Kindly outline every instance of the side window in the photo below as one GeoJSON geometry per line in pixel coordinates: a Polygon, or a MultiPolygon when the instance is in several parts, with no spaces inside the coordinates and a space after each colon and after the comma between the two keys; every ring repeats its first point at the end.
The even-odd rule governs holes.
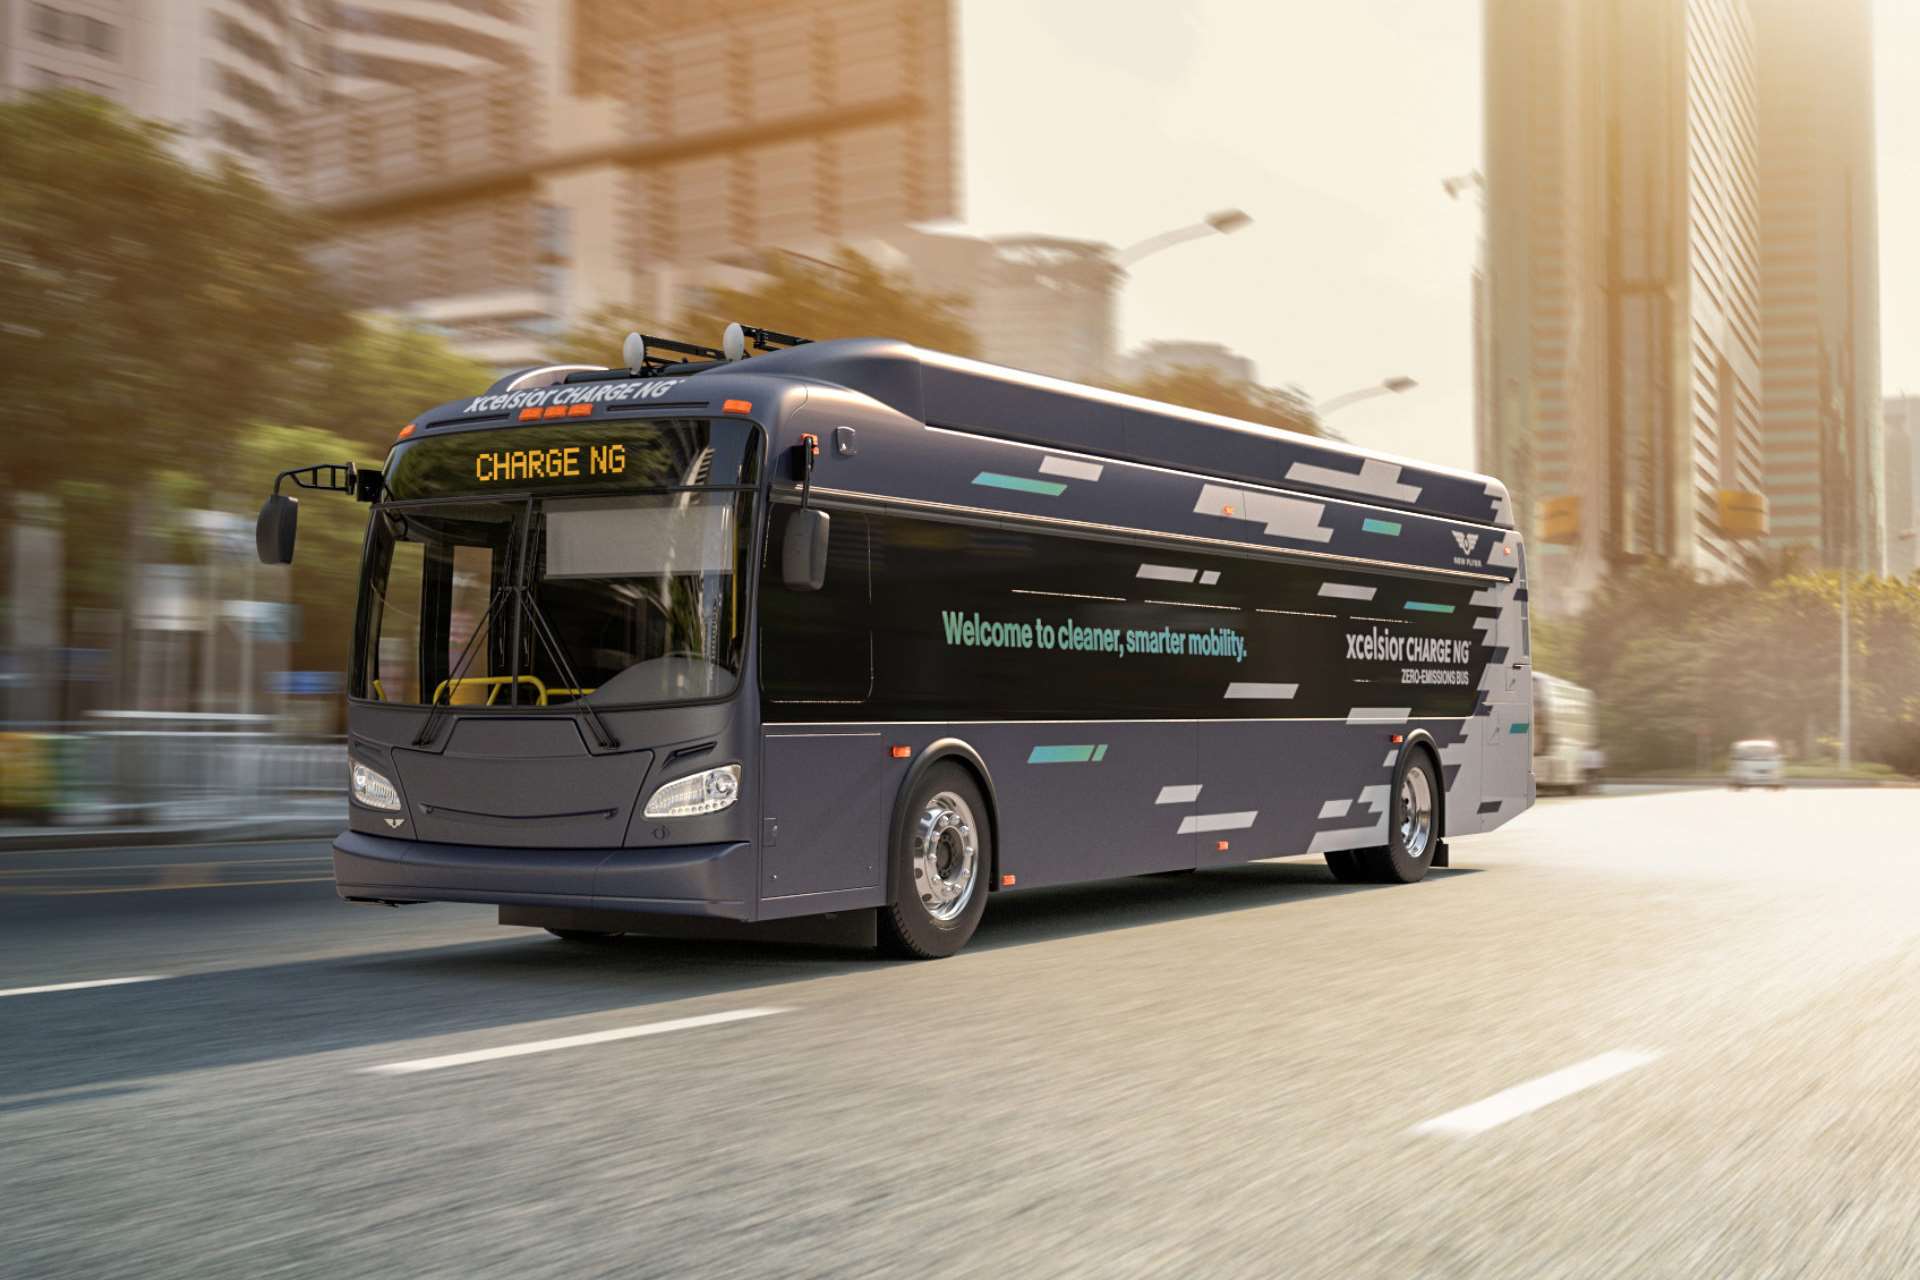
{"type": "Polygon", "coordinates": [[[773,509],[760,578],[760,676],[763,693],[770,702],[858,703],[866,701],[871,691],[873,666],[870,609],[869,519],[863,513],[835,511],[831,517],[825,586],[818,592],[791,591],[781,580],[780,553],[787,524],[797,508],[781,504],[773,509]]]}

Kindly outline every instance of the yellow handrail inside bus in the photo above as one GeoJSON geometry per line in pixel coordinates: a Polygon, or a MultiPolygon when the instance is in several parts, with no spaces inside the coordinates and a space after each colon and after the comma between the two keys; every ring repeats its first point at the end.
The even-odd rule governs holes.
{"type": "Polygon", "coordinates": [[[546,705],[549,691],[542,681],[530,674],[523,674],[517,677],[509,676],[462,677],[452,680],[443,680],[435,689],[429,705],[439,702],[441,694],[453,686],[448,705],[494,705],[502,687],[518,683],[531,685],[537,694],[535,705],[546,705]],[[481,690],[485,691],[484,699],[478,696],[481,690]]]}

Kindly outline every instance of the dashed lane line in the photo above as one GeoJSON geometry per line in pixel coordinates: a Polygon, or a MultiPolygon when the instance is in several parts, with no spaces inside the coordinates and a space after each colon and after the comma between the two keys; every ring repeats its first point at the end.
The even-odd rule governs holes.
{"type": "Polygon", "coordinates": [[[756,1007],[714,1013],[583,1034],[378,1065],[361,1069],[364,1074],[405,1075],[540,1053],[595,1045],[765,1017],[791,1011],[780,1007],[756,1007]]]}
{"type": "Polygon", "coordinates": [[[1411,1133],[1473,1136],[1620,1075],[1649,1064],[1661,1056],[1659,1051],[1614,1050],[1502,1091],[1414,1126],[1411,1133]]]}
{"type": "Polygon", "coordinates": [[[165,980],[170,975],[141,975],[35,986],[0,990],[0,997],[22,996],[91,989],[165,980]]]}

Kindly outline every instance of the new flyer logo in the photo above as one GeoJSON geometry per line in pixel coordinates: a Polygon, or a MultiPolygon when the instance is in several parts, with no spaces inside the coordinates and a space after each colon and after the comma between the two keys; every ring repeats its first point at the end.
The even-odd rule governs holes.
{"type": "Polygon", "coordinates": [[[1472,555],[1477,547],[1481,535],[1469,534],[1458,531],[1453,531],[1453,537],[1463,554],[1472,555]]]}

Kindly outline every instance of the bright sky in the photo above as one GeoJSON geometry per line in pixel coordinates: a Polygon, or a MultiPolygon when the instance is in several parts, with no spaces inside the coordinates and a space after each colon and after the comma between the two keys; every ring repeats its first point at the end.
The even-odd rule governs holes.
{"type": "MultiPolygon", "coordinates": [[[[1440,182],[1481,164],[1480,0],[1192,0],[1176,5],[1087,0],[960,0],[963,71],[964,220],[982,232],[1046,232],[1125,244],[1229,206],[1251,212],[1256,223],[1237,234],[1187,243],[1138,265],[1123,303],[1123,345],[1153,338],[1221,340],[1255,358],[1263,381],[1297,385],[1317,401],[1402,373],[1418,379],[1418,389],[1342,408],[1329,422],[1355,442],[1457,466],[1472,466],[1471,274],[1479,207],[1447,199],[1440,182]]],[[[1909,231],[1920,219],[1920,0],[1876,0],[1884,379],[1888,389],[1920,388],[1920,246],[1909,231]]]]}

